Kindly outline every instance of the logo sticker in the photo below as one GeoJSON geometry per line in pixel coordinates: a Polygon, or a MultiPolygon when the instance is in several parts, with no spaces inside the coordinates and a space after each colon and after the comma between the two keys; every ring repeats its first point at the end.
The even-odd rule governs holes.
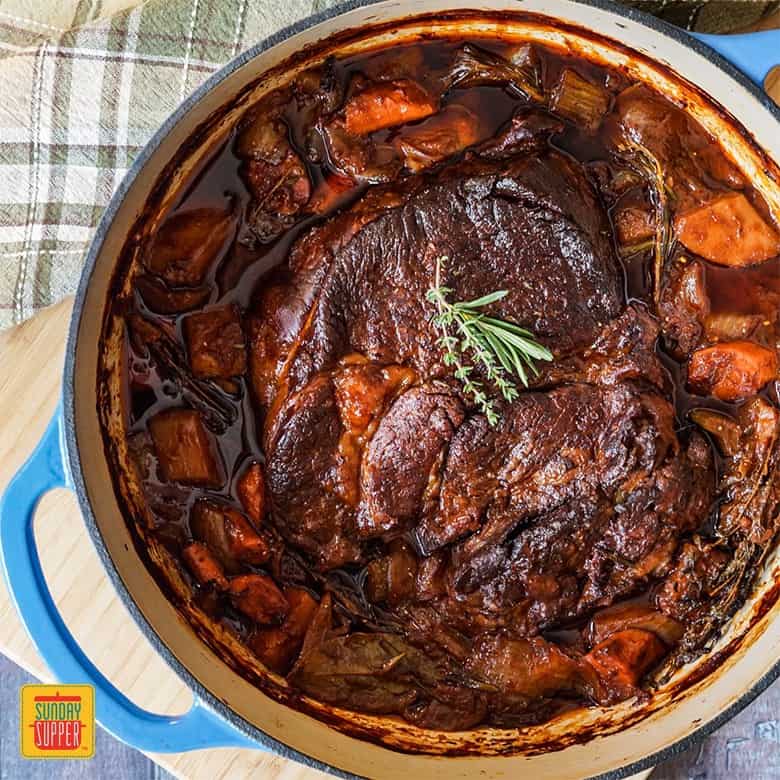
{"type": "Polygon", "coordinates": [[[35,684],[22,686],[20,694],[21,704],[20,722],[21,726],[20,746],[22,757],[38,759],[91,758],[95,753],[94,687],[88,685],[43,685],[35,684]]]}

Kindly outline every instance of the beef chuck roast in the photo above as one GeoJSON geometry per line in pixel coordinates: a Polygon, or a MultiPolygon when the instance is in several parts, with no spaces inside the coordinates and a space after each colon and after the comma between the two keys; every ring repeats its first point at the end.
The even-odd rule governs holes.
{"type": "MultiPolygon", "coordinates": [[[[408,641],[463,662],[474,647],[492,646],[501,635],[524,647],[543,630],[588,614],[665,576],[672,567],[680,536],[699,526],[711,508],[715,481],[709,446],[696,434],[680,440],[666,389],[667,378],[655,352],[659,323],[640,305],[622,306],[622,277],[609,240],[605,214],[580,168],[561,154],[485,159],[475,154],[430,176],[423,174],[372,190],[350,208],[307,233],[290,251],[287,283],[265,288],[249,330],[255,394],[266,410],[263,433],[271,515],[280,534],[325,572],[350,564],[367,565],[366,600],[406,629],[408,641]],[[501,419],[494,427],[477,412],[443,361],[425,292],[433,285],[437,258],[443,258],[444,280],[454,300],[469,300],[503,288],[510,293],[490,306],[490,314],[532,329],[556,357],[514,402],[497,404],[501,419]]],[[[516,711],[522,698],[489,706],[516,711]]],[[[578,685],[595,690],[591,669],[578,685]]],[[[477,667],[459,673],[484,678],[477,667]]]]}
{"type": "MultiPolygon", "coordinates": [[[[435,329],[428,322],[432,312],[424,293],[433,286],[436,260],[446,256],[444,284],[453,289],[453,298],[466,301],[502,288],[510,293],[489,308],[490,313],[531,329],[559,355],[588,345],[606,322],[620,311],[622,283],[608,233],[607,219],[581,169],[562,155],[551,153],[543,157],[522,157],[497,163],[475,159],[446,168],[434,177],[417,176],[391,189],[372,192],[370,204],[358,203],[352,210],[335,218],[340,229],[334,234],[322,227],[319,237],[326,238],[325,245],[307,246],[306,268],[316,265],[322,278],[314,295],[298,296],[303,308],[312,301],[300,334],[281,349],[288,357],[277,370],[282,393],[301,388],[316,372],[329,368],[344,354],[356,351],[377,362],[409,364],[425,378],[444,375],[435,329]]],[[[297,263],[300,251],[292,251],[291,263],[297,263]]]]}

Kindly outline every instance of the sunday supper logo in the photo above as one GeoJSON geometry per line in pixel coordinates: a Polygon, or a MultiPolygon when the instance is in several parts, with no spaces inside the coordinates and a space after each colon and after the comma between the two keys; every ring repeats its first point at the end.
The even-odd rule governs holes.
{"type": "Polygon", "coordinates": [[[35,684],[22,686],[20,693],[21,710],[20,717],[21,731],[20,746],[22,757],[40,759],[91,758],[95,752],[94,688],[89,685],[43,685],[35,684]]]}

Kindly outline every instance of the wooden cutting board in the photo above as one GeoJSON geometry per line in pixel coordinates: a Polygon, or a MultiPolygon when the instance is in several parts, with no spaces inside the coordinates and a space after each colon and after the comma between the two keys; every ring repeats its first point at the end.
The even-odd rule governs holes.
{"type": "MultiPolygon", "coordinates": [[[[121,690],[140,706],[157,713],[172,714],[187,711],[192,697],[174,672],[160,659],[127,612],[103,570],[71,491],[57,490],[44,497],[35,518],[35,534],[46,579],[63,618],[89,658],[121,690]]],[[[43,311],[17,328],[0,333],[0,493],[33,449],[53,414],[60,392],[64,347],[72,303],[70,299],[43,311]]],[[[190,780],[215,780],[253,777],[286,780],[325,780],[328,775],[282,758],[253,750],[224,748],[177,754],[150,754],[150,758],[176,776],[190,780]]],[[[55,682],[26,634],[0,576],[0,651],[40,680],[55,682]]],[[[647,778],[651,770],[635,775],[636,780],[647,778]]]]}

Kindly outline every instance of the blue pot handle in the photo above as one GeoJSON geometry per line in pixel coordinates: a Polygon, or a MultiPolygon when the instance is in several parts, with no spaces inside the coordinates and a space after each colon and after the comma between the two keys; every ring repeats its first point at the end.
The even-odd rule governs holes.
{"type": "Polygon", "coordinates": [[[780,30],[769,30],[752,33],[729,35],[719,35],[692,33],[692,36],[708,45],[758,85],[762,86],[767,75],[774,66],[780,64],[780,30]]]}
{"type": "Polygon", "coordinates": [[[130,701],[85,656],[61,618],[45,581],[33,534],[33,519],[36,507],[43,494],[57,487],[72,487],[64,459],[62,410],[59,408],[34,452],[10,482],[0,502],[0,558],[8,587],[20,617],[38,651],[56,679],[65,684],[92,684],[96,692],[96,717],[103,727],[122,741],[138,749],[153,752],[175,752],[214,747],[262,747],[238,731],[196,698],[190,710],[181,716],[165,716],[146,712],[130,701]]]}

